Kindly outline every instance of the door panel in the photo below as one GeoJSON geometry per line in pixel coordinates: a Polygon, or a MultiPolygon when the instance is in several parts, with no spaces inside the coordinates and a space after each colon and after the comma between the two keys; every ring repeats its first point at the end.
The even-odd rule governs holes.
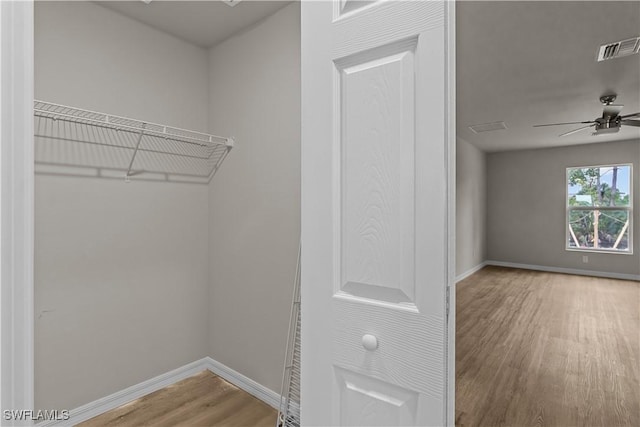
{"type": "Polygon", "coordinates": [[[304,425],[442,425],[446,423],[447,379],[447,333],[446,288],[448,284],[448,172],[447,62],[445,44],[445,2],[395,1],[380,2],[337,0],[333,2],[302,2],[302,66],[303,70],[302,171],[302,421],[304,425]]]}
{"type": "Polygon", "coordinates": [[[339,78],[336,109],[340,118],[340,140],[336,142],[340,151],[340,176],[336,179],[342,186],[335,191],[341,195],[338,205],[342,243],[338,250],[341,254],[341,290],[350,294],[397,303],[415,304],[414,247],[414,166],[415,154],[414,49],[417,40],[413,39],[346,58],[335,63],[339,78]]]}
{"type": "Polygon", "coordinates": [[[359,374],[340,369],[336,369],[338,379],[340,415],[340,425],[347,426],[388,426],[415,425],[416,415],[418,403],[418,393],[411,390],[399,387],[359,374]]]}
{"type": "Polygon", "coordinates": [[[348,13],[374,3],[375,3],[375,0],[340,0],[338,3],[338,8],[339,6],[338,12],[336,15],[340,17],[348,13]]]}
{"type": "Polygon", "coordinates": [[[423,315],[412,309],[401,309],[370,304],[358,298],[345,298],[338,296],[332,302],[333,347],[332,364],[336,367],[343,368],[423,393],[432,401],[433,409],[437,409],[442,399],[443,384],[443,350],[442,319],[438,316],[423,315]],[[367,351],[362,344],[362,337],[367,334],[377,337],[378,345],[376,351],[367,351]]]}

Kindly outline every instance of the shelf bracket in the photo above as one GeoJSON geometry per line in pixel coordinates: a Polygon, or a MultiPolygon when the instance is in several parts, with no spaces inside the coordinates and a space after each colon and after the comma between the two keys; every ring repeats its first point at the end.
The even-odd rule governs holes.
{"type": "Polygon", "coordinates": [[[136,146],[130,162],[128,168],[125,178],[125,182],[128,183],[130,182],[131,170],[138,151],[141,143],[142,138],[144,135],[144,130],[146,127],[146,123],[142,123],[142,129],[139,134],[137,140],[136,146]]]}

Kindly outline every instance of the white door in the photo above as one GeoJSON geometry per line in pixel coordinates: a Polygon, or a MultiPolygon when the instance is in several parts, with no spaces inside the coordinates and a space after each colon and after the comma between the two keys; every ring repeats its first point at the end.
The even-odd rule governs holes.
{"type": "Polygon", "coordinates": [[[413,426],[454,424],[447,411],[447,287],[451,278],[450,193],[452,124],[454,107],[452,97],[452,14],[448,1],[304,1],[302,5],[302,382],[301,412],[303,425],[413,426]]]}

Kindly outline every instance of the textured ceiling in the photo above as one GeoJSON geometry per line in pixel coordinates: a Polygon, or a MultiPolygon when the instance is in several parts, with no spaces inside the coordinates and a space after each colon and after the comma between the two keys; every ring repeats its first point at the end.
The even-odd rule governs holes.
{"type": "Polygon", "coordinates": [[[129,1],[96,1],[96,3],[130,17],[154,28],[165,32],[196,45],[206,48],[210,47],[220,42],[237,32],[252,25],[290,3],[292,1],[244,0],[231,7],[219,0],[183,1],[165,1],[155,0],[148,4],[138,0],[129,1]]]}
{"type": "Polygon", "coordinates": [[[479,1],[457,3],[457,128],[459,137],[486,151],[497,151],[599,142],[640,138],[640,128],[626,127],[616,134],[592,136],[589,130],[558,139],[559,134],[580,127],[572,125],[533,129],[534,124],[591,120],[601,115],[603,109],[598,97],[611,90],[619,95],[616,104],[625,104],[622,114],[640,112],[640,54],[598,63],[595,58],[600,45],[640,35],[640,2],[590,2],[549,2],[491,2],[479,1]],[[478,134],[473,133],[467,126],[504,120],[508,129],[478,134]]]}

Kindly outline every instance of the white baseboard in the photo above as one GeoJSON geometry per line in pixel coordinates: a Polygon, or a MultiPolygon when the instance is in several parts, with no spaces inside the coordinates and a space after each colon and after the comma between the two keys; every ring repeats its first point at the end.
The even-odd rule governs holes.
{"type": "Polygon", "coordinates": [[[60,427],[73,426],[109,411],[139,398],[185,379],[205,370],[209,370],[234,385],[277,409],[279,408],[280,398],[279,394],[209,357],[206,357],[176,369],[127,388],[79,407],[70,411],[70,418],[66,420],[54,420],[37,423],[35,427],[60,427]]]}
{"type": "Polygon", "coordinates": [[[205,358],[207,362],[207,369],[243,390],[261,400],[276,409],[279,409],[280,399],[280,395],[274,391],[260,384],[219,362],[209,357],[205,358]]]}
{"type": "Polygon", "coordinates": [[[487,261],[485,261],[481,263],[464,272],[457,276],[456,277],[456,283],[461,281],[475,273],[483,268],[487,265],[487,261]]]}
{"type": "Polygon", "coordinates": [[[550,272],[587,276],[609,278],[616,279],[640,281],[640,275],[629,274],[588,270],[568,268],[525,264],[489,260],[485,262],[486,265],[506,267],[532,270],[550,272]]]}

